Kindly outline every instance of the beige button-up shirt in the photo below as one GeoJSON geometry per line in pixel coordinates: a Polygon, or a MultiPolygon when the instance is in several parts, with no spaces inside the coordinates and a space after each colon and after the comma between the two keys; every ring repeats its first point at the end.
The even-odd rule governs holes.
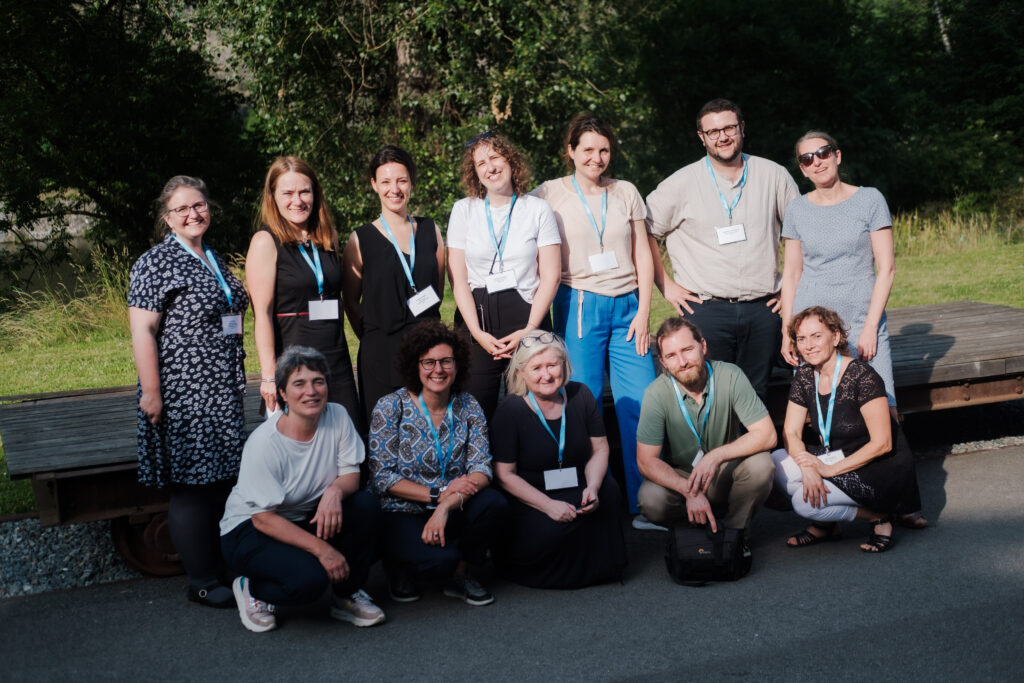
{"type": "MultiPolygon", "coordinates": [[[[779,243],[783,218],[789,202],[799,195],[795,181],[783,167],[764,158],[749,156],[746,182],[731,218],[723,205],[704,158],[677,171],[662,182],[647,198],[647,229],[653,236],[665,239],[676,282],[703,298],[755,299],[779,291],[781,276],[778,269],[779,243]],[[717,228],[743,223],[745,240],[720,245],[717,228]]],[[[739,180],[733,183],[716,173],[718,186],[728,205],[740,191],[739,180]]]]}

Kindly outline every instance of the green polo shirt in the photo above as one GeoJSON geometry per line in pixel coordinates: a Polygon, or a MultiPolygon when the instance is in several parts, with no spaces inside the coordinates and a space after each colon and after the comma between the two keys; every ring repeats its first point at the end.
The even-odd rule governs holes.
{"type": "MultiPolygon", "coordinates": [[[[710,385],[705,387],[701,407],[680,386],[680,394],[696,429],[704,435],[706,451],[733,441],[740,436],[740,425],[748,427],[769,414],[740,367],[726,362],[711,361],[714,386],[714,403],[710,408],[705,429],[701,428],[710,385]]],[[[672,466],[689,471],[700,445],[681,412],[673,386],[674,378],[666,372],[649,385],[644,394],[637,432],[637,441],[646,445],[663,446],[667,436],[668,444],[668,461],[672,466]]]]}

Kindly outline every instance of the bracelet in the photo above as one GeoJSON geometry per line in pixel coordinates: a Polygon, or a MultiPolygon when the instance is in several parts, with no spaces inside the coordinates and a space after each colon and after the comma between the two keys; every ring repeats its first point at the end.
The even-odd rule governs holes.
{"type": "Polygon", "coordinates": [[[465,500],[465,496],[460,492],[456,492],[456,494],[460,496],[460,505],[459,509],[462,510],[464,505],[465,500]]]}
{"type": "Polygon", "coordinates": [[[262,378],[260,383],[276,383],[276,379],[274,378],[262,378]]]}

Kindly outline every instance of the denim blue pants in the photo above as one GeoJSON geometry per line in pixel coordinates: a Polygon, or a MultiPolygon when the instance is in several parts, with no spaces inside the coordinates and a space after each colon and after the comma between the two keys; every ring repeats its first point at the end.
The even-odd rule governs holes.
{"type": "Polygon", "coordinates": [[[573,368],[572,380],[585,384],[595,396],[600,407],[606,372],[610,382],[621,439],[626,491],[631,514],[637,513],[637,493],[642,481],[636,462],[636,432],[644,390],[656,377],[651,352],[639,357],[636,351],[635,340],[626,341],[629,327],[638,310],[638,295],[636,291],[615,297],[570,288],[562,284],[554,298],[554,329],[565,340],[573,368]]]}

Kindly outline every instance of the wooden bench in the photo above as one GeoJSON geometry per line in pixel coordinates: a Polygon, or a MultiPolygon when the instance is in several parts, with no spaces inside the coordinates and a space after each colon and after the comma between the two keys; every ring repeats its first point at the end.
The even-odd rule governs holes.
{"type": "MultiPolygon", "coordinates": [[[[151,573],[180,572],[166,529],[167,494],[160,490],[142,486],[136,482],[136,388],[130,387],[1,398],[14,402],[0,407],[0,431],[11,478],[31,478],[40,519],[45,526],[113,518],[114,542],[132,565],[151,573]]],[[[1021,398],[1024,394],[1024,309],[967,302],[957,302],[889,310],[897,398],[901,412],[910,413],[1021,398]]],[[[769,408],[777,424],[783,419],[791,371],[781,367],[769,390],[769,408]]],[[[245,401],[248,431],[260,424],[258,383],[250,382],[245,401]]],[[[618,437],[615,419],[608,419],[609,437],[617,451],[618,437]]],[[[603,396],[608,413],[612,408],[609,392],[603,396]]]]}

